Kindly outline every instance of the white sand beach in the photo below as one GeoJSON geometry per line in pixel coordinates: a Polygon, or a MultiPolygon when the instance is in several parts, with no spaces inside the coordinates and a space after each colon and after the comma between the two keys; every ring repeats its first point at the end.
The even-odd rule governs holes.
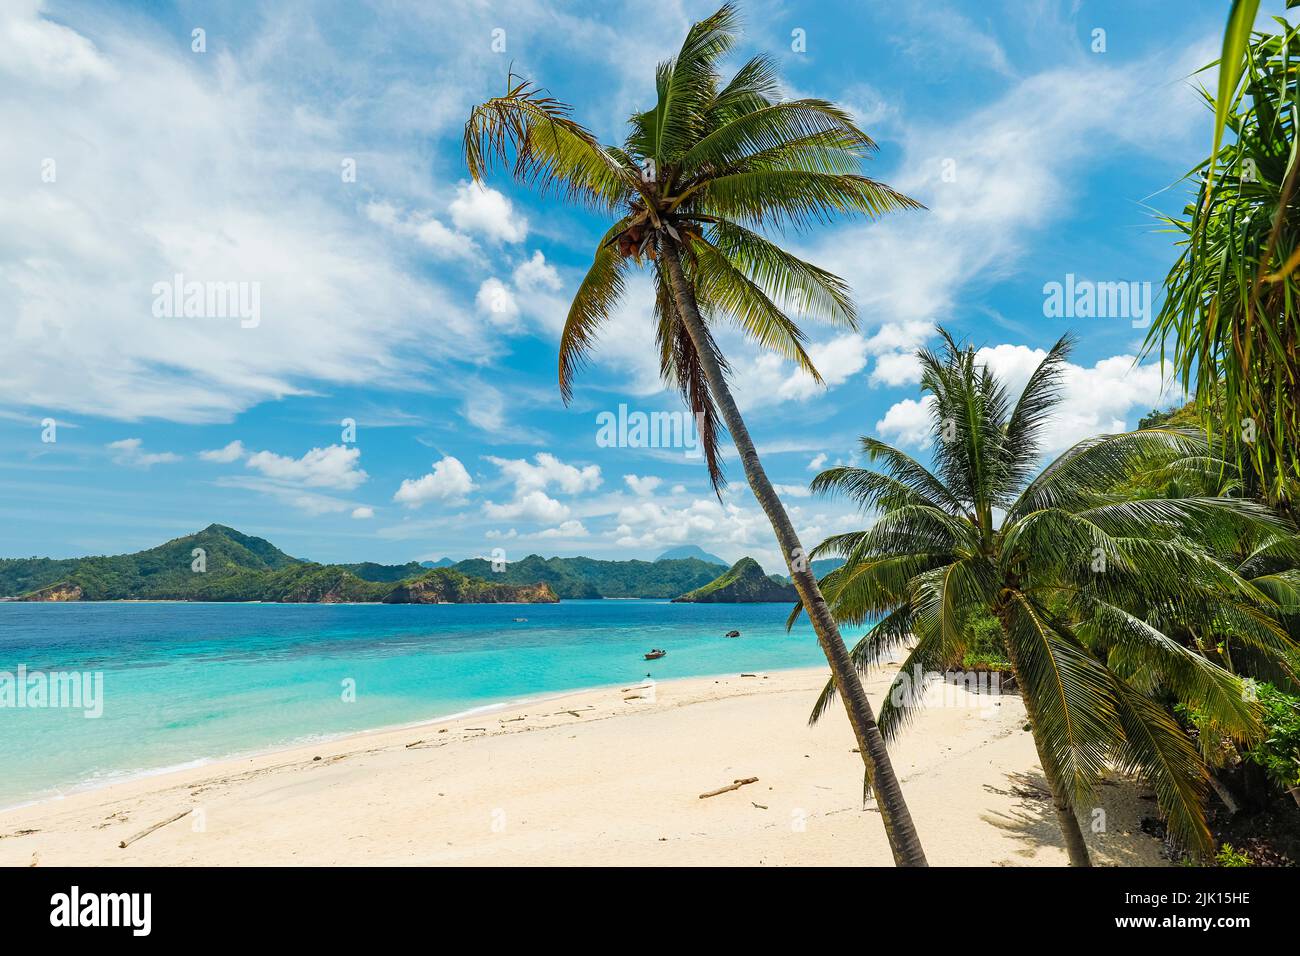
{"type": "MultiPolygon", "coordinates": [[[[755,676],[687,679],[658,683],[652,694],[640,688],[592,690],[447,722],[372,733],[134,780],[0,813],[0,865],[137,865],[890,865],[892,861],[874,802],[861,806],[862,767],[843,711],[837,708],[812,729],[805,720],[826,672],[810,669],[755,676]],[[758,781],[705,800],[699,795],[750,776],[758,781]],[[188,810],[188,814],[120,848],[136,833],[188,810]]],[[[1065,858],[1018,696],[976,695],[948,685],[944,704],[929,708],[892,747],[893,760],[932,865],[1064,866],[1065,858]]],[[[1106,832],[1088,834],[1097,864],[1164,865],[1159,842],[1138,827],[1155,809],[1139,782],[1120,781],[1102,788],[1106,832]]],[[[867,686],[877,704],[888,682],[882,675],[867,686]]]]}

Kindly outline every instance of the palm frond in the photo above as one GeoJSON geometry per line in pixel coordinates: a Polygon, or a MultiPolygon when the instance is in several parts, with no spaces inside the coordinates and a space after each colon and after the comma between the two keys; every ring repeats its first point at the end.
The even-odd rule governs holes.
{"type": "Polygon", "coordinates": [[[695,288],[698,301],[711,313],[719,313],[731,317],[748,338],[763,348],[772,351],[793,362],[821,385],[823,381],[804,347],[806,337],[802,331],[763,290],[743,273],[719,250],[706,240],[701,239],[692,243],[690,248],[695,257],[695,288]]]}
{"type": "MultiPolygon", "coordinates": [[[[904,647],[912,637],[911,610],[906,604],[889,613],[873,625],[849,651],[850,660],[860,675],[866,677],[872,668],[876,667],[885,656],[904,647]]],[[[837,698],[837,691],[833,679],[829,679],[815,702],[808,720],[809,725],[815,725],[837,698]]]]}
{"type": "Polygon", "coordinates": [[[773,103],[739,116],[709,132],[686,153],[681,162],[686,170],[734,171],[735,167],[753,154],[776,150],[820,135],[833,134],[839,151],[865,157],[874,147],[872,140],[854,124],[848,113],[825,100],[801,99],[773,103]]]}
{"type": "Polygon", "coordinates": [[[624,290],[624,269],[626,260],[617,255],[609,240],[623,230],[627,219],[623,219],[607,232],[598,246],[592,263],[572,301],[561,336],[558,353],[559,373],[559,386],[562,398],[566,405],[571,399],[575,373],[585,365],[600,327],[612,317],[612,313],[624,290]]]}
{"type": "Polygon", "coordinates": [[[759,234],[731,222],[719,221],[710,227],[710,238],[717,251],[775,300],[782,310],[793,308],[810,317],[827,320],[851,328],[857,328],[856,314],[848,286],[841,278],[799,258],[759,234]]]}
{"type": "Polygon", "coordinates": [[[568,200],[612,212],[636,193],[638,180],[635,172],[616,160],[585,128],[571,118],[571,107],[549,96],[529,81],[511,75],[506,95],[490,99],[473,109],[464,129],[463,149],[468,170],[475,181],[482,181],[493,162],[511,163],[512,174],[517,181],[534,186],[544,193],[552,188],[559,188],[568,200]]]}
{"type": "Polygon", "coordinates": [[[1204,814],[1204,804],[1208,782],[1208,769],[1189,738],[1167,712],[1112,675],[1111,686],[1115,713],[1123,732],[1123,742],[1117,750],[1117,769],[1122,772],[1141,772],[1151,784],[1156,793],[1158,804],[1166,817],[1169,832],[1185,846],[1204,852],[1212,847],[1212,839],[1204,814]]]}
{"type": "Polygon", "coordinates": [[[1055,507],[1074,510],[1100,503],[1100,496],[1129,478],[1159,465],[1189,455],[1206,455],[1208,446],[1204,435],[1193,430],[1157,427],[1119,434],[1098,436],[1080,441],[1059,456],[1028,485],[1007,511],[1012,519],[1042,508],[1055,507]]]}
{"type": "Polygon", "coordinates": [[[1118,723],[1109,671],[1077,644],[1060,634],[1049,621],[1047,612],[1025,594],[1013,593],[1008,608],[1009,622],[1006,638],[1037,736],[1050,767],[1045,767],[1076,799],[1088,796],[1104,773],[1117,736],[1118,723]]]}
{"type": "Polygon", "coordinates": [[[708,108],[716,98],[719,79],[715,64],[734,44],[739,24],[739,18],[735,7],[728,2],[712,15],[692,25],[677,55],[659,66],[656,71],[657,102],[652,110],[632,117],[633,132],[628,145],[641,156],[653,158],[659,170],[667,170],[670,165],[678,162],[705,131],[708,108]]]}
{"type": "Polygon", "coordinates": [[[856,213],[876,218],[893,211],[921,209],[923,205],[885,184],[861,175],[824,173],[799,170],[756,170],[721,176],[710,180],[693,195],[690,209],[757,227],[790,227],[801,230],[817,223],[830,224],[838,215],[856,213]]]}
{"type": "Polygon", "coordinates": [[[1024,388],[1007,423],[1002,444],[1002,463],[1008,483],[1021,486],[1031,478],[1036,467],[1041,444],[1041,433],[1059,402],[1066,362],[1075,342],[1069,335],[1061,337],[1035,369],[1024,388]]]}

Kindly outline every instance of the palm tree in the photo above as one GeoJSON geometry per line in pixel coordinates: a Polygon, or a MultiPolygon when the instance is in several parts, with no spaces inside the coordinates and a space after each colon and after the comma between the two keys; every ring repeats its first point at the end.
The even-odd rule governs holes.
{"type": "Polygon", "coordinates": [[[1167,298],[1147,334],[1145,350],[1167,352],[1185,389],[1194,384],[1206,427],[1219,429],[1234,447],[1245,481],[1273,504],[1300,509],[1300,289],[1300,220],[1293,200],[1300,168],[1293,160],[1298,134],[1294,104],[1300,92],[1294,65],[1300,54],[1300,30],[1278,20],[1283,32],[1249,38],[1256,4],[1238,2],[1229,21],[1215,106],[1215,149],[1187,175],[1197,181],[1197,193],[1180,216],[1163,217],[1183,247],[1166,279],[1167,298]],[[1224,124],[1235,134],[1231,144],[1218,148],[1224,124]]]}
{"type": "MultiPolygon", "coordinates": [[[[819,493],[841,493],[881,515],[871,528],[832,537],[815,549],[814,556],[841,555],[846,562],[820,582],[833,612],[842,623],[878,621],[850,654],[859,668],[868,669],[894,649],[912,648],[880,713],[880,728],[888,740],[916,713],[920,696],[905,691],[909,673],[941,671],[964,658],[969,639],[965,623],[980,611],[998,619],[1005,651],[1021,693],[1071,865],[1090,864],[1076,810],[1110,766],[1142,771],[1150,778],[1174,836],[1202,851],[1211,844],[1202,806],[1208,773],[1194,743],[1153,695],[1161,689],[1204,713],[1223,734],[1246,741],[1259,733],[1258,715],[1237,678],[1160,630],[1159,620],[1211,621],[1259,647],[1289,644],[1270,597],[1210,553],[1247,533],[1284,530],[1285,522],[1257,503],[1225,497],[1132,498],[1112,491],[1139,471],[1161,468],[1210,476],[1223,470],[1200,431],[1158,428],[1084,439],[1038,472],[1042,435],[1056,404],[1070,339],[1057,341],[1013,404],[1003,383],[941,329],[943,352],[918,352],[932,414],[934,470],[875,438],[862,438],[862,452],[878,469],[838,467],[820,473],[811,485],[819,493]]],[[[815,721],[838,690],[828,684],[812,714],[815,721]]]]}
{"type": "Polygon", "coordinates": [[[805,557],[794,527],[768,479],[728,385],[728,365],[712,330],[725,320],[822,381],[804,349],[805,337],[789,311],[855,328],[856,318],[848,288],[840,278],[785,251],[762,233],[771,227],[800,229],[850,212],[874,216],[920,204],[857,172],[875,144],[841,108],[821,99],[780,100],[775,63],[764,55],[751,58],[724,84],[716,65],[735,43],[738,20],[732,5],[691,26],[677,56],[656,68],[656,106],[633,115],[623,146],[604,146],[570,116],[572,110],[529,82],[510,77],[506,94],[475,107],[465,129],[464,146],[468,170],[477,182],[493,161],[510,165],[515,178],[614,217],[573,300],[559,345],[559,386],[568,402],[575,372],[586,362],[598,332],[617,306],[629,268],[648,264],[656,294],[656,331],[663,381],[680,391],[697,420],[711,481],[720,496],[723,478],[718,458],[721,426],[729,432],[754,495],[769,519],[848,713],[869,779],[873,781],[896,864],[925,866],[925,857],[863,688],[805,557]]]}

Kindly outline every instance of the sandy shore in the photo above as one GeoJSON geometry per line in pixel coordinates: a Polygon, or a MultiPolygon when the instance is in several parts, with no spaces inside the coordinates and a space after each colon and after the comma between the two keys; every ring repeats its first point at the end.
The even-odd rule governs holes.
{"type": "MultiPolygon", "coordinates": [[[[0,814],[0,865],[176,865],[341,864],[884,865],[892,862],[874,802],[861,808],[861,765],[845,718],[839,709],[811,729],[805,719],[825,673],[814,669],[748,677],[684,679],[642,688],[587,691],[494,713],[396,731],[385,731],[140,779],[0,814]],[[188,809],[189,814],[120,849],[118,842],[188,809]],[[706,800],[698,795],[749,776],[759,781],[706,800]]],[[[945,698],[927,710],[892,748],[893,759],[932,865],[1064,865],[1065,859],[1018,696],[975,695],[947,684],[945,698]]],[[[1161,865],[1160,843],[1138,829],[1154,806],[1133,782],[1102,787],[1107,831],[1089,835],[1097,863],[1161,865]]],[[[877,703],[887,683],[880,677],[867,686],[877,703]]]]}

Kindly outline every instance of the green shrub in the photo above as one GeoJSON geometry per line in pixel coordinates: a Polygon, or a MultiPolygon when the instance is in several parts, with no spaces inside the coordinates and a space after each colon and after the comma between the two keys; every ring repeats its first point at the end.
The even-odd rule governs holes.
{"type": "Polygon", "coordinates": [[[962,665],[966,671],[1010,671],[1010,663],[999,654],[968,652],[963,658],[962,665]]]}
{"type": "Polygon", "coordinates": [[[1221,867],[1249,867],[1254,865],[1252,860],[1246,855],[1235,850],[1230,844],[1224,843],[1215,856],[1215,864],[1221,867]]]}
{"type": "Polygon", "coordinates": [[[962,667],[967,670],[1010,670],[1010,664],[1005,652],[1000,622],[991,614],[978,610],[967,618],[964,628],[966,647],[961,663],[962,667]]]}
{"type": "Polygon", "coordinates": [[[1280,691],[1271,684],[1260,683],[1255,685],[1258,701],[1263,711],[1263,720],[1268,733],[1266,739],[1246,752],[1245,758],[1251,762],[1263,767],[1269,779],[1283,790],[1288,790],[1300,785],[1300,698],[1280,691]]]}

